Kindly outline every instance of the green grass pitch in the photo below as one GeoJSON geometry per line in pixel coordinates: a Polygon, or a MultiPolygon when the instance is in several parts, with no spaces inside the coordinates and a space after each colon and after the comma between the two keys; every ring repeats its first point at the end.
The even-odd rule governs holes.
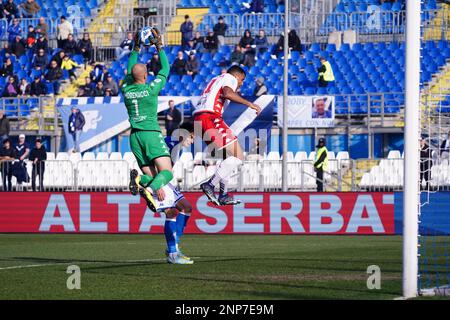
{"type": "Polygon", "coordinates": [[[196,262],[190,266],[167,265],[164,254],[165,244],[163,235],[61,235],[0,234],[0,299],[309,299],[391,299],[401,295],[401,236],[343,236],[187,235],[183,239],[183,248],[196,262]],[[81,290],[67,290],[67,266],[74,264],[81,268],[81,290]],[[371,265],[378,265],[381,270],[381,290],[367,290],[367,268],[371,265]]]}

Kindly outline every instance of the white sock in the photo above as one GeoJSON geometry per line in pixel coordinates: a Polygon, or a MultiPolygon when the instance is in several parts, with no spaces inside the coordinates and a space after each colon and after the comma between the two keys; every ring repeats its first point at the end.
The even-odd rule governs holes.
{"type": "Polygon", "coordinates": [[[215,173],[212,177],[209,182],[214,186],[216,186],[222,180],[227,180],[232,173],[236,169],[242,164],[241,160],[233,156],[229,156],[225,160],[221,162],[215,173]]]}

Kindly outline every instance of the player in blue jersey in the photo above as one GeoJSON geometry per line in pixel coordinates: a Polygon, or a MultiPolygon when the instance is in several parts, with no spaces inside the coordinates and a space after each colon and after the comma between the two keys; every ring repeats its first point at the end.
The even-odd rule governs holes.
{"type": "MultiPolygon", "coordinates": [[[[180,250],[179,246],[180,240],[192,211],[192,207],[181,192],[170,183],[169,183],[152,194],[156,203],[157,212],[165,213],[166,219],[164,228],[167,245],[166,255],[168,264],[194,264],[193,260],[188,257],[180,250]]],[[[173,141],[170,137],[166,137],[166,144],[168,145],[173,163],[177,161],[183,147],[189,147],[193,142],[194,129],[192,123],[188,122],[184,122],[180,127],[178,140],[173,141]]],[[[151,171],[157,171],[154,167],[150,166],[151,171]]]]}

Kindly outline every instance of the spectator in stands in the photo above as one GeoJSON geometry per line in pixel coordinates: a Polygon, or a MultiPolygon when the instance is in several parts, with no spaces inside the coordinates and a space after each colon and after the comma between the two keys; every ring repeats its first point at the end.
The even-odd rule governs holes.
{"type": "Polygon", "coordinates": [[[299,37],[296,32],[296,30],[290,30],[288,36],[288,40],[290,51],[297,51],[301,53],[302,51],[301,42],[299,37]]]}
{"type": "Polygon", "coordinates": [[[178,129],[180,125],[181,121],[181,113],[176,107],[175,109],[175,104],[173,100],[169,100],[168,105],[169,103],[169,109],[166,110],[165,115],[165,124],[166,134],[167,136],[171,136],[174,130],[178,129]]]}
{"type": "Polygon", "coordinates": [[[86,96],[93,96],[96,85],[91,79],[90,77],[85,77],[85,85],[82,87],[86,96]]]}
{"type": "Polygon", "coordinates": [[[253,145],[250,150],[247,156],[247,160],[252,161],[260,161],[264,159],[264,154],[266,150],[266,148],[265,144],[261,142],[261,139],[257,138],[255,138],[253,145]]]}
{"type": "Polygon", "coordinates": [[[62,65],[63,60],[66,55],[65,51],[63,50],[61,50],[55,54],[51,59],[57,62],[58,67],[61,67],[62,65]]]}
{"type": "Polygon", "coordinates": [[[199,62],[196,57],[195,53],[191,52],[189,56],[189,58],[187,62],[187,74],[193,77],[194,77],[199,73],[199,69],[200,67],[199,62]]]}
{"type": "Polygon", "coordinates": [[[107,67],[105,65],[104,68],[103,67],[102,72],[99,76],[98,81],[102,81],[103,83],[107,81],[107,79],[110,74],[107,67]]]}
{"type": "Polygon", "coordinates": [[[264,0],[253,0],[249,3],[247,2],[243,2],[242,5],[252,13],[263,13],[264,11],[264,0]]]}
{"type": "Polygon", "coordinates": [[[10,46],[8,42],[5,42],[3,46],[2,53],[2,55],[6,58],[8,58],[11,54],[11,50],[10,46]]]}
{"type": "Polygon", "coordinates": [[[255,53],[256,55],[255,49],[256,47],[254,43],[254,39],[251,34],[250,30],[246,29],[242,38],[240,39],[239,44],[244,50],[245,54],[244,63],[242,63],[246,66],[250,67],[254,65],[255,63],[255,53]]]}
{"type": "Polygon", "coordinates": [[[21,36],[16,36],[16,37],[15,41],[11,44],[11,48],[12,54],[19,58],[23,55],[25,54],[27,45],[25,40],[23,40],[21,36]]]}
{"type": "Polygon", "coordinates": [[[10,125],[9,120],[5,115],[3,110],[0,110],[0,143],[2,144],[4,140],[8,138],[10,133],[10,125]]]}
{"type": "Polygon", "coordinates": [[[102,81],[98,81],[95,89],[94,90],[94,96],[99,97],[104,97],[105,95],[105,90],[103,86],[103,82],[102,81]]]}
{"type": "Polygon", "coordinates": [[[13,0],[7,0],[7,1],[3,6],[3,13],[9,23],[13,18],[19,17],[19,14],[17,6],[14,2],[13,0]]]}
{"type": "Polygon", "coordinates": [[[204,47],[205,51],[211,53],[211,55],[213,55],[217,52],[218,46],[218,41],[217,37],[214,33],[213,31],[209,31],[208,34],[208,35],[204,40],[204,47]]]}
{"type": "Polygon", "coordinates": [[[204,48],[204,38],[205,37],[201,36],[201,33],[197,31],[195,34],[194,38],[192,39],[194,46],[195,51],[198,52],[203,52],[204,48]]]}
{"type": "Polygon", "coordinates": [[[195,49],[194,42],[193,40],[189,40],[186,45],[183,49],[185,53],[185,54],[189,56],[190,53],[192,52],[196,53],[195,49]]]}
{"type": "Polygon", "coordinates": [[[187,62],[184,57],[184,55],[182,51],[179,51],[177,57],[174,61],[172,65],[172,73],[175,74],[182,76],[182,75],[186,74],[187,68],[187,62]]]}
{"type": "Polygon", "coordinates": [[[119,60],[130,53],[132,49],[133,45],[133,33],[129,32],[127,35],[127,38],[123,40],[119,47],[115,48],[116,60],[119,60]]]}
{"type": "Polygon", "coordinates": [[[317,191],[319,192],[323,192],[323,183],[324,179],[323,176],[323,172],[328,170],[328,151],[325,145],[326,144],[325,139],[326,138],[320,138],[317,147],[315,160],[314,164],[314,168],[316,172],[316,177],[317,191]]]}
{"type": "Polygon", "coordinates": [[[314,99],[314,108],[312,114],[312,118],[332,118],[332,113],[328,110],[326,110],[325,103],[325,99],[323,98],[318,98],[314,99]]]}
{"type": "Polygon", "coordinates": [[[114,96],[112,94],[112,90],[110,88],[106,88],[108,89],[105,89],[105,97],[109,97],[114,96]]]}
{"type": "Polygon", "coordinates": [[[93,48],[92,43],[90,38],[89,33],[83,33],[83,38],[79,40],[78,45],[78,49],[79,53],[83,55],[85,62],[94,60],[93,59],[93,52],[92,54],[93,48]]]}
{"type": "Polygon", "coordinates": [[[13,23],[9,26],[7,30],[8,34],[8,41],[9,43],[13,43],[15,40],[17,36],[21,36],[22,32],[22,30],[20,26],[19,21],[17,18],[13,18],[13,23]]]}
{"type": "Polygon", "coordinates": [[[0,70],[0,76],[5,77],[9,76],[13,76],[13,66],[12,62],[10,58],[6,58],[6,59],[1,69],[0,70]]]}
{"type": "Polygon", "coordinates": [[[158,53],[155,51],[152,58],[147,63],[147,69],[149,74],[153,76],[156,76],[162,68],[158,53]]]}
{"type": "Polygon", "coordinates": [[[36,0],[25,0],[27,1],[23,3],[18,6],[18,8],[21,13],[21,17],[24,18],[33,18],[41,9],[41,7],[34,1],[36,0]]]}
{"type": "Polygon", "coordinates": [[[91,71],[90,76],[92,81],[92,83],[93,81],[96,86],[98,81],[104,81],[102,80],[107,78],[106,77],[105,72],[106,74],[108,73],[108,69],[103,65],[99,63],[94,65],[94,69],[91,71]]]}
{"type": "Polygon", "coordinates": [[[216,36],[217,37],[219,46],[221,46],[225,44],[225,37],[228,26],[224,21],[223,15],[218,18],[218,22],[213,28],[214,33],[216,36]]]}
{"type": "Polygon", "coordinates": [[[107,80],[106,80],[104,84],[105,94],[108,90],[111,92],[111,96],[117,96],[119,91],[118,85],[114,79],[113,78],[111,74],[108,74],[107,80]]]}
{"type": "Polygon", "coordinates": [[[71,112],[72,110],[72,112],[69,118],[68,126],[68,130],[72,139],[74,147],[73,148],[73,152],[80,152],[79,143],[80,136],[83,128],[85,124],[85,119],[83,115],[80,110],[73,106],[71,112]]]}
{"type": "Polygon", "coordinates": [[[46,52],[45,53],[44,49],[39,49],[38,54],[33,57],[32,64],[33,68],[37,70],[43,70],[47,64],[48,58],[46,52]]]}
{"type": "Polygon", "coordinates": [[[253,95],[257,97],[267,94],[268,90],[267,86],[264,83],[264,78],[262,77],[258,77],[256,81],[256,85],[254,90],[253,95]]]}
{"type": "Polygon", "coordinates": [[[236,65],[243,66],[245,55],[243,51],[243,49],[239,44],[237,45],[236,45],[235,49],[232,53],[230,59],[231,66],[232,65],[236,65]]]}
{"type": "Polygon", "coordinates": [[[444,139],[441,144],[440,149],[440,153],[441,159],[446,159],[450,158],[450,130],[448,133],[447,139],[444,139]]]}
{"type": "Polygon", "coordinates": [[[87,95],[84,89],[84,86],[78,88],[77,97],[88,97],[91,95],[87,95]]]}
{"type": "Polygon", "coordinates": [[[19,87],[19,95],[22,96],[30,96],[31,86],[28,82],[26,78],[22,78],[19,87]]]}
{"type": "Polygon", "coordinates": [[[73,56],[77,53],[77,43],[73,35],[74,34],[69,34],[64,46],[63,49],[68,55],[73,56]]]}
{"type": "Polygon", "coordinates": [[[432,154],[431,150],[426,142],[426,140],[424,136],[420,141],[420,184],[421,190],[429,190],[430,175],[432,164],[432,154]],[[422,183],[423,179],[425,183],[425,187],[424,189],[422,183]]]}
{"type": "Polygon", "coordinates": [[[24,160],[28,158],[30,152],[30,148],[28,144],[25,140],[25,134],[19,134],[19,143],[15,146],[16,152],[16,157],[19,161],[14,163],[12,169],[12,174],[16,177],[18,186],[18,190],[20,190],[23,182],[27,182],[29,178],[24,160]]]}
{"type": "Polygon", "coordinates": [[[12,191],[12,164],[11,162],[15,160],[17,156],[16,151],[11,145],[11,141],[8,138],[3,140],[2,144],[2,148],[0,150],[0,166],[2,177],[3,191],[12,191]]]}
{"type": "Polygon", "coordinates": [[[17,97],[20,91],[19,90],[18,86],[14,77],[12,76],[11,75],[8,79],[8,83],[5,86],[3,93],[3,97],[17,97]]]}
{"type": "Polygon", "coordinates": [[[188,41],[192,39],[193,35],[193,29],[194,27],[192,22],[190,19],[189,15],[185,15],[185,21],[181,24],[180,29],[180,31],[182,35],[182,42],[181,44],[183,48],[187,43],[188,41]]]}
{"type": "Polygon", "coordinates": [[[329,83],[335,81],[334,73],[330,63],[327,61],[325,57],[321,57],[320,59],[321,65],[318,69],[319,75],[318,73],[319,87],[327,87],[329,83]]]}
{"type": "Polygon", "coordinates": [[[57,62],[53,59],[50,63],[50,67],[47,72],[45,76],[45,78],[48,82],[52,84],[54,89],[54,94],[57,95],[59,94],[59,90],[61,85],[60,80],[63,76],[63,73],[60,67],[58,67],[57,62]]]}
{"type": "Polygon", "coordinates": [[[35,76],[34,80],[31,84],[30,93],[31,96],[36,97],[46,95],[47,91],[47,88],[45,84],[41,81],[41,77],[39,76],[35,76]]]}
{"type": "Polygon", "coordinates": [[[67,55],[65,55],[62,62],[61,67],[62,70],[67,70],[70,78],[71,83],[72,82],[77,79],[75,72],[76,69],[79,65],[67,55]]]}
{"type": "Polygon", "coordinates": [[[32,190],[36,192],[36,176],[39,175],[39,191],[43,193],[44,189],[43,182],[45,170],[45,162],[47,159],[47,152],[45,147],[42,143],[41,139],[37,138],[35,142],[35,147],[30,154],[29,159],[32,163],[32,175],[31,179],[32,185],[32,190]]]}
{"type": "MultiPolygon", "coordinates": [[[[288,35],[288,40],[289,50],[292,51],[297,51],[301,53],[302,51],[301,42],[295,30],[291,30],[288,35]]],[[[276,58],[275,59],[279,56],[284,54],[284,34],[283,31],[278,41],[274,50],[272,58],[276,58]]]]}
{"type": "Polygon", "coordinates": [[[36,27],[36,30],[40,35],[41,33],[46,40],[48,39],[48,26],[47,22],[46,22],[44,17],[41,17],[40,16],[39,21],[36,27]]]}
{"type": "Polygon", "coordinates": [[[33,26],[31,24],[28,28],[28,32],[26,40],[27,48],[32,49],[37,40],[37,37],[36,32],[33,26]]]}
{"type": "Polygon", "coordinates": [[[256,46],[256,51],[261,54],[265,53],[268,49],[269,45],[267,37],[264,30],[260,29],[258,34],[259,35],[255,37],[254,43],[256,46]]]}
{"type": "Polygon", "coordinates": [[[64,48],[66,42],[68,38],[69,34],[73,34],[74,31],[73,26],[66,18],[65,16],[61,16],[60,20],[60,24],[57,27],[57,42],[58,48],[64,48]]]}
{"type": "Polygon", "coordinates": [[[34,46],[34,53],[40,52],[38,51],[41,50],[41,49],[45,51],[46,54],[49,51],[48,42],[44,35],[45,34],[38,34],[38,38],[37,41],[34,46]]]}

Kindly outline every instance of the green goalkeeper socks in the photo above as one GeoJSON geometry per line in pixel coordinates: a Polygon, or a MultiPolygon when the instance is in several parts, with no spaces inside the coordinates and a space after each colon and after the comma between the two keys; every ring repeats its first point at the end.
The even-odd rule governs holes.
{"type": "Polygon", "coordinates": [[[146,175],[141,175],[139,184],[143,187],[145,188],[146,187],[152,182],[153,178],[152,176],[146,175]]]}
{"type": "Polygon", "coordinates": [[[155,191],[159,189],[168,183],[173,179],[173,174],[171,171],[167,170],[164,170],[159,173],[156,176],[151,182],[150,184],[150,188],[155,191]]]}

